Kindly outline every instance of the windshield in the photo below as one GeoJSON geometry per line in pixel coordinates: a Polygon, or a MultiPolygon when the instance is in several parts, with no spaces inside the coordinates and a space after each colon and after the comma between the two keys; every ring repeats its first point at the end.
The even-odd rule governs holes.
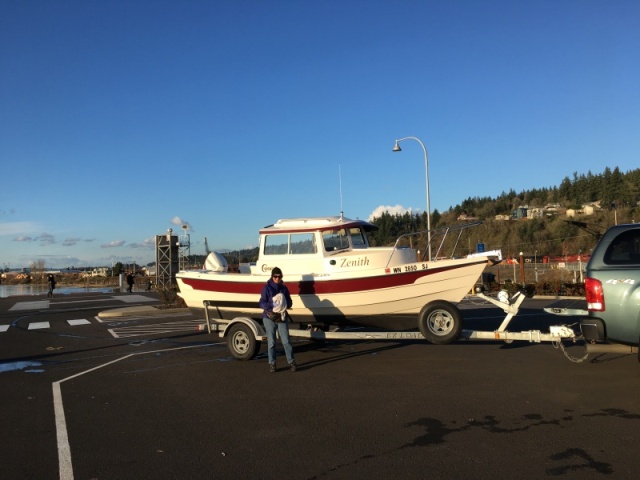
{"type": "Polygon", "coordinates": [[[323,232],[323,239],[324,247],[326,251],[334,251],[349,248],[349,243],[347,235],[345,229],[337,229],[335,230],[329,230],[323,232]]]}

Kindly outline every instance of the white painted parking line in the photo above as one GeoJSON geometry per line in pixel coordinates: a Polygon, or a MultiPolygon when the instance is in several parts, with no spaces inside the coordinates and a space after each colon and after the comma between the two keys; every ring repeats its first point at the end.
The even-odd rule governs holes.
{"type": "Polygon", "coordinates": [[[211,343],[209,344],[181,347],[135,353],[113,360],[109,362],[75,374],[71,376],[52,383],[55,424],[58,450],[59,472],[59,480],[73,480],[74,477],[71,451],[61,389],[62,383],[102,368],[115,363],[137,355],[152,355],[177,350],[208,347],[215,344],[211,343]]]}
{"type": "Polygon", "coordinates": [[[11,325],[0,325],[0,332],[6,332],[10,326],[11,325]]]}
{"type": "Polygon", "coordinates": [[[42,300],[39,301],[18,302],[11,307],[8,311],[29,310],[33,310],[47,308],[49,307],[49,300],[42,300]]]}
{"type": "Polygon", "coordinates": [[[48,322],[34,322],[29,324],[28,329],[29,330],[39,329],[50,328],[50,323],[48,322]]]}
{"type": "Polygon", "coordinates": [[[72,326],[88,324],[92,323],[91,322],[85,319],[77,319],[73,320],[67,320],[68,324],[72,326]]]}
{"type": "Polygon", "coordinates": [[[143,295],[132,294],[128,295],[115,296],[112,298],[125,303],[129,303],[152,302],[156,302],[157,300],[143,295]]]}
{"type": "MultiPolygon", "coordinates": [[[[97,299],[85,299],[81,300],[65,301],[60,301],[56,300],[53,302],[57,305],[83,303],[81,304],[90,303],[103,303],[105,302],[105,298],[101,298],[97,299]]],[[[106,299],[106,301],[110,301],[112,297],[106,299]]]]}

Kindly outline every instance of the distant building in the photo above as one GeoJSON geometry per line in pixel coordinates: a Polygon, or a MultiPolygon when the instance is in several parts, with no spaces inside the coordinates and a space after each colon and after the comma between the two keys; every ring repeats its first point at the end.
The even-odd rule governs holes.
{"type": "Polygon", "coordinates": [[[92,270],[84,272],[84,277],[107,277],[108,275],[108,270],[110,270],[106,267],[97,267],[92,270]]]}
{"type": "Polygon", "coordinates": [[[570,217],[574,217],[578,215],[593,215],[595,212],[600,210],[599,202],[591,202],[587,204],[583,204],[580,209],[566,209],[566,216],[570,217]]]}
{"type": "Polygon", "coordinates": [[[143,267],[142,269],[145,275],[148,276],[156,276],[156,265],[152,265],[154,266],[143,267]]]}
{"type": "Polygon", "coordinates": [[[516,220],[518,219],[527,218],[528,206],[521,206],[514,210],[511,214],[512,219],[516,220]]]}
{"type": "Polygon", "coordinates": [[[544,215],[544,209],[542,208],[530,208],[527,213],[528,218],[542,218],[544,215]]]}
{"type": "Polygon", "coordinates": [[[601,209],[599,200],[598,202],[592,202],[588,204],[583,205],[583,210],[585,215],[592,215],[601,209]]]}
{"type": "Polygon", "coordinates": [[[561,213],[561,209],[562,207],[558,204],[547,204],[543,209],[544,211],[544,215],[548,217],[555,215],[557,215],[561,213]]]}
{"type": "Polygon", "coordinates": [[[476,217],[468,216],[466,212],[462,212],[457,218],[458,221],[474,221],[479,219],[479,217],[476,217]]]}

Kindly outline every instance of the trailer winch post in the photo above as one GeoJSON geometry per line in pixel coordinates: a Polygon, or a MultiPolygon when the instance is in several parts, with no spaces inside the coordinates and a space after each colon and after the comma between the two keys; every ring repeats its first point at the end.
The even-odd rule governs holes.
{"type": "Polygon", "coordinates": [[[509,303],[484,295],[484,293],[480,292],[476,293],[477,296],[499,307],[507,314],[497,331],[502,332],[506,331],[506,328],[515,315],[518,313],[520,306],[524,300],[526,295],[519,291],[510,299],[508,299],[509,303]]]}
{"type": "Polygon", "coordinates": [[[205,317],[207,329],[207,333],[211,334],[211,326],[209,312],[210,301],[206,300],[203,303],[205,313],[205,317]]]}

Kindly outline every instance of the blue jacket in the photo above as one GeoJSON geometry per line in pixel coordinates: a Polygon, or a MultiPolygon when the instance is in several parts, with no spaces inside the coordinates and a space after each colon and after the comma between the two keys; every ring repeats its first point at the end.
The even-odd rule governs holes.
{"type": "Polygon", "coordinates": [[[273,309],[273,297],[279,293],[282,293],[286,300],[287,304],[287,308],[291,308],[292,304],[292,300],[288,289],[284,283],[277,284],[271,277],[262,290],[259,304],[263,311],[263,318],[268,318],[267,312],[271,312],[273,309]]]}

